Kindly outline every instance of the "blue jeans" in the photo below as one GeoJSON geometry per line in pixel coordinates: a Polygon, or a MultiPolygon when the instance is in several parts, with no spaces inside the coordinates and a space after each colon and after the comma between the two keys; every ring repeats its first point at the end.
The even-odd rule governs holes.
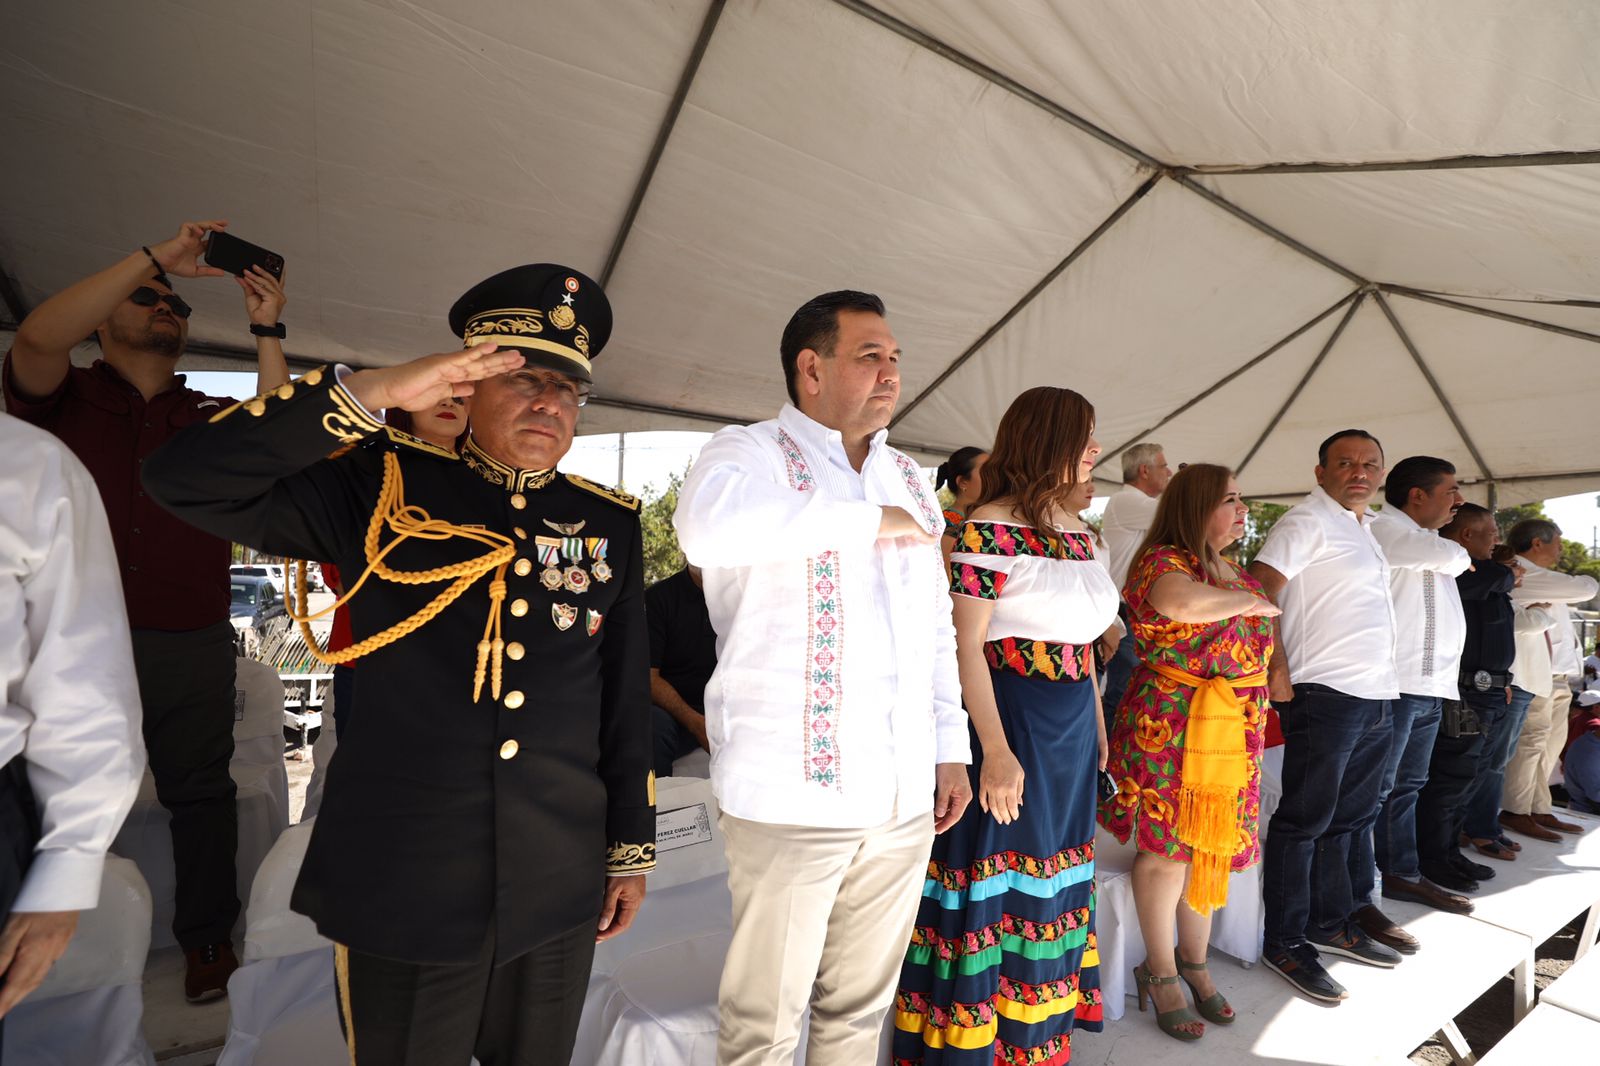
{"type": "Polygon", "coordinates": [[[652,705],[653,747],[653,768],[657,779],[671,776],[674,761],[700,748],[695,735],[663,708],[652,705]]]}
{"type": "Polygon", "coordinates": [[[1385,875],[1408,881],[1420,880],[1416,817],[1419,794],[1428,780],[1430,760],[1441,718],[1442,698],[1402,694],[1392,705],[1390,746],[1379,787],[1378,807],[1373,835],[1362,834],[1352,841],[1350,855],[1352,890],[1358,907],[1369,901],[1375,887],[1374,870],[1379,867],[1385,875]]]}
{"type": "Polygon", "coordinates": [[[1569,798],[1569,804],[1572,810],[1592,814],[1600,814],[1600,737],[1592,733],[1584,733],[1574,740],[1567,751],[1563,763],[1565,783],[1569,798]]]}
{"type": "Polygon", "coordinates": [[[1377,813],[1377,799],[1392,736],[1390,701],[1361,699],[1322,685],[1295,685],[1295,699],[1278,706],[1284,736],[1283,795],[1266,837],[1263,880],[1266,948],[1276,950],[1302,944],[1308,935],[1325,936],[1339,931],[1358,907],[1350,877],[1350,854],[1354,839],[1371,832],[1377,813]]]}
{"type": "Polygon", "coordinates": [[[1482,722],[1484,745],[1477,774],[1463,801],[1465,813],[1464,832],[1474,839],[1496,839],[1502,831],[1498,821],[1506,769],[1514,753],[1533,697],[1531,693],[1513,685],[1511,701],[1504,713],[1491,721],[1482,722]]]}

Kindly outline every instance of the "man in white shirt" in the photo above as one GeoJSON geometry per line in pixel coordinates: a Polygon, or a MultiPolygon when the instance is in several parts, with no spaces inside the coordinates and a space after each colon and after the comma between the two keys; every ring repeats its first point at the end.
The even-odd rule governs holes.
{"type": "Polygon", "coordinates": [[[1353,917],[1369,935],[1406,955],[1418,951],[1419,943],[1369,902],[1374,885],[1374,863],[1383,872],[1383,897],[1417,902],[1452,913],[1469,914],[1473,906],[1467,898],[1441,890],[1423,876],[1418,849],[1417,814],[1419,794],[1428,780],[1430,761],[1445,701],[1459,699],[1458,677],[1466,634],[1466,621],[1455,577],[1471,568],[1473,560],[1461,544],[1440,537],[1437,531],[1449,523],[1464,502],[1452,463],[1435,457],[1417,456],[1402,459],[1388,474],[1384,490],[1386,505],[1370,527],[1391,568],[1390,587],[1397,625],[1396,666],[1400,695],[1391,705],[1391,741],[1379,788],[1379,807],[1373,835],[1360,835],[1351,846],[1351,878],[1358,909],[1353,917]]]}
{"type": "Polygon", "coordinates": [[[847,290],[818,296],[796,311],[779,348],[790,400],[775,420],[722,430],[705,446],[684,484],[674,520],[687,560],[702,569],[706,602],[717,636],[717,667],[704,693],[712,780],[722,811],[735,925],[720,988],[719,1066],[791,1063],[805,1009],[812,1011],[806,1061],[814,1066],[850,1066],[873,1061],[916,911],[933,836],[955,823],[970,800],[968,723],[960,702],[948,584],[937,544],[943,517],[914,461],[883,443],[898,396],[900,352],[877,296],[847,290]]]}
{"type": "Polygon", "coordinates": [[[1315,475],[1319,486],[1275,523],[1249,571],[1284,612],[1278,620],[1278,645],[1269,668],[1269,682],[1284,734],[1283,797],[1266,835],[1263,885],[1266,964],[1306,995],[1325,1002],[1340,1002],[1348,993],[1320,964],[1318,952],[1387,967],[1398,964],[1400,953],[1372,939],[1349,919],[1357,907],[1348,864],[1353,842],[1372,829],[1390,738],[1391,702],[1400,695],[1394,657],[1396,627],[1389,589],[1390,568],[1370,528],[1374,517],[1366,508],[1385,475],[1381,444],[1366,431],[1354,429],[1337,432],[1321,444],[1315,475]]]}
{"type": "Polygon", "coordinates": [[[1558,832],[1581,833],[1582,827],[1555,817],[1548,782],[1567,740],[1567,713],[1572,699],[1571,678],[1582,674],[1581,652],[1569,605],[1587,602],[1600,593],[1600,584],[1588,576],[1563,574],[1552,569],[1561,555],[1561,531],[1552,521],[1537,518],[1520,520],[1506,536],[1526,571],[1522,584],[1511,596],[1517,605],[1548,604],[1555,625],[1549,629],[1549,667],[1541,676],[1515,677],[1514,684],[1533,693],[1519,739],[1506,767],[1499,822],[1509,830],[1548,841],[1559,840],[1558,832]]]}
{"type": "MultiPolygon", "coordinates": [[[[1109,498],[1102,519],[1101,534],[1106,544],[1110,572],[1120,594],[1126,583],[1133,556],[1152,526],[1160,497],[1172,475],[1162,445],[1152,442],[1133,444],[1121,454],[1124,486],[1109,498]]],[[[1109,726],[1123,695],[1135,664],[1134,642],[1125,606],[1118,610],[1124,633],[1115,653],[1107,664],[1103,708],[1109,726]]]]}
{"type": "Polygon", "coordinates": [[[0,480],[0,679],[5,691],[0,713],[0,917],[0,1019],[42,981],[68,945],[80,911],[97,906],[106,851],[131,806],[145,765],[138,692],[116,558],[98,489],[83,465],[55,437],[0,412],[0,453],[7,457],[8,476],[0,480]]]}

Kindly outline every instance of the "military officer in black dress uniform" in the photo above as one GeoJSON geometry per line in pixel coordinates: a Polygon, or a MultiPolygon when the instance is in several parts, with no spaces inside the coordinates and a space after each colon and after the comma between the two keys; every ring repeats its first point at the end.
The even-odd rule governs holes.
{"type": "Polygon", "coordinates": [[[597,282],[567,267],[540,263],[507,271],[476,285],[451,309],[450,324],[470,347],[379,370],[325,367],[185,431],[145,462],[145,484],[162,504],[197,527],[272,554],[335,561],[347,579],[364,708],[342,738],[292,903],[334,942],[340,1013],[353,1058],[365,1066],[463,1066],[474,1053],[484,1065],[568,1063],[596,942],[621,933],[636,914],[654,858],[654,790],[638,500],[555,469],[571,443],[592,363],[611,332],[611,309],[597,282]],[[374,415],[382,408],[425,409],[449,395],[473,395],[472,428],[459,456],[384,427],[374,415]]]}

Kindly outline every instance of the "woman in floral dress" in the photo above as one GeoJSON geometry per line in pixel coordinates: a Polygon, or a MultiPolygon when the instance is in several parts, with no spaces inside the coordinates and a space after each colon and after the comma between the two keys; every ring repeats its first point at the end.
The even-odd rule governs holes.
{"type": "Polygon", "coordinates": [[[1076,516],[1092,494],[1093,409],[1080,395],[1060,388],[1037,388],[1019,395],[1001,421],[993,451],[983,469],[984,493],[963,522],[951,561],[958,664],[973,737],[973,803],[954,826],[936,839],[896,998],[893,1058],[896,1064],[937,1063],[943,1066],[1059,1066],[1069,1061],[1074,1028],[1100,1029],[1102,1012],[1094,924],[1094,843],[1098,769],[1104,765],[1104,733],[1089,651],[1116,618],[1117,592],[1106,570],[1095,559],[1092,537],[1076,516]]]}
{"type": "Polygon", "coordinates": [[[1101,823],[1121,841],[1135,837],[1138,852],[1132,872],[1135,898],[1148,961],[1134,976],[1156,1000],[1160,1028],[1181,1040],[1203,1035],[1204,1023],[1188,1011],[1175,979],[1181,969],[1205,1018],[1224,1025],[1233,1021],[1233,1011],[1216,991],[1205,965],[1212,911],[1225,902],[1228,875],[1258,862],[1259,779],[1268,699],[1265,671],[1272,651],[1271,616],[1278,613],[1257,582],[1220,554],[1242,534],[1247,510],[1231,472],[1221,466],[1194,463],[1177,472],[1163,494],[1151,530],[1135,554],[1124,595],[1129,607],[1138,663],[1114,722],[1108,771],[1118,785],[1115,795],[1101,804],[1101,823]],[[1178,931],[1176,953],[1173,940],[1174,914],[1178,931]]]}
{"type": "Polygon", "coordinates": [[[975,446],[965,446],[953,452],[947,460],[938,467],[935,476],[935,489],[948,488],[952,496],[952,507],[943,510],[945,528],[940,541],[941,552],[948,571],[950,558],[966,515],[982,492],[981,468],[988,457],[988,451],[975,446]]]}

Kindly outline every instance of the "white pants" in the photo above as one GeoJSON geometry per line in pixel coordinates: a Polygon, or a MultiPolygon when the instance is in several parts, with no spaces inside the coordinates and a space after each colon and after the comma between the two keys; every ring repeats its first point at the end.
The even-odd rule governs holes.
{"type": "Polygon", "coordinates": [[[1507,767],[1503,786],[1502,809],[1513,814],[1548,814],[1552,812],[1552,798],[1548,783],[1565,744],[1568,728],[1567,713],[1573,697],[1565,676],[1556,676],[1550,696],[1533,698],[1515,752],[1507,767]]]}
{"type": "Polygon", "coordinates": [[[812,1010],[806,1054],[807,1066],[862,1066],[876,1061],[885,1012],[891,1004],[920,898],[934,834],[932,812],[866,829],[831,829],[763,823],[721,814],[733,901],[733,934],[719,990],[718,1066],[790,1066],[807,1006],[812,1010]]]}

